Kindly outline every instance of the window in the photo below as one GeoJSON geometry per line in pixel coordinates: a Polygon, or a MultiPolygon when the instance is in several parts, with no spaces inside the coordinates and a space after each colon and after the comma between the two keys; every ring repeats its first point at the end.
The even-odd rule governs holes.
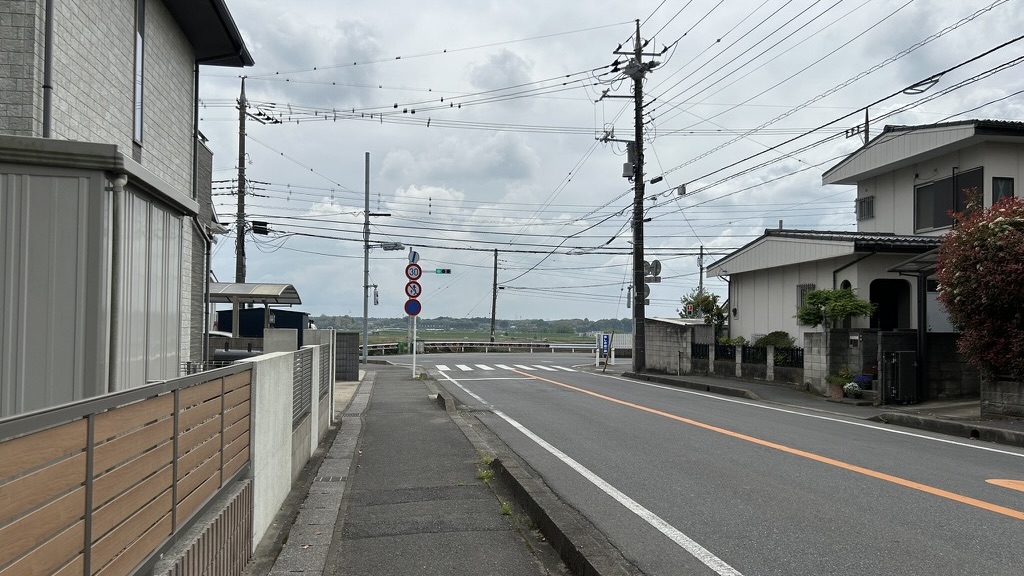
{"type": "Polygon", "coordinates": [[[1001,177],[992,177],[992,190],[991,195],[993,205],[1003,198],[1014,196],[1014,182],[1013,178],[1001,177]]]}
{"type": "Polygon", "coordinates": [[[967,204],[967,191],[975,189],[979,191],[983,189],[983,168],[978,168],[967,171],[956,172],[951,176],[922,185],[915,188],[915,231],[934,229],[952,226],[953,222],[950,212],[956,212],[965,211],[967,204]]]}
{"type": "Polygon", "coordinates": [[[135,21],[136,25],[135,36],[134,82],[133,138],[136,144],[142,144],[143,105],[143,73],[144,51],[144,28],[145,0],[136,0],[136,8],[135,21]]]}
{"type": "Polygon", "coordinates": [[[874,196],[863,198],[857,199],[856,205],[857,221],[874,218],[873,209],[873,204],[874,196]]]}
{"type": "Polygon", "coordinates": [[[815,289],[815,284],[798,284],[797,287],[797,307],[802,306],[806,301],[807,294],[815,289]]]}

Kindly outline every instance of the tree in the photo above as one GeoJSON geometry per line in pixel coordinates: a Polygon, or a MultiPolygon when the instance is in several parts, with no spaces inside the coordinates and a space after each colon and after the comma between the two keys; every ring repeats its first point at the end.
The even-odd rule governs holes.
{"type": "Polygon", "coordinates": [[[852,290],[846,289],[818,289],[808,293],[804,302],[797,311],[797,318],[799,325],[814,326],[822,325],[826,331],[850,318],[869,316],[874,312],[875,305],[856,296],[852,290]]]}
{"type": "Polygon", "coordinates": [[[810,326],[822,325],[824,329],[824,345],[826,352],[825,357],[826,361],[825,372],[827,377],[830,373],[830,359],[829,332],[832,327],[854,317],[870,316],[874,311],[875,305],[859,298],[849,289],[821,289],[808,292],[804,302],[797,311],[798,324],[810,326]]]}
{"type": "Polygon", "coordinates": [[[976,194],[973,204],[969,203],[967,212],[953,214],[955,226],[942,240],[939,250],[936,272],[939,283],[939,301],[945,306],[951,321],[961,332],[957,346],[970,362],[987,374],[1006,373],[1018,380],[1024,378],[1024,252],[1024,201],[1017,197],[1004,198],[988,209],[979,209],[976,194]]]}
{"type": "Polygon", "coordinates": [[[690,293],[682,297],[681,301],[683,308],[677,311],[682,318],[689,317],[686,311],[688,306],[692,305],[696,317],[703,318],[705,324],[715,326],[715,336],[722,332],[727,315],[725,308],[719,304],[719,295],[711,293],[700,288],[694,288],[690,293]]]}

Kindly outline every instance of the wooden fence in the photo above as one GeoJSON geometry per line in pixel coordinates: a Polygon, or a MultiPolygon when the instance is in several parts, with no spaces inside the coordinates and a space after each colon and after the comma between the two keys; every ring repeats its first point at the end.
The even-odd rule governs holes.
{"type": "Polygon", "coordinates": [[[117,393],[0,421],[0,576],[19,576],[31,574],[123,576],[150,562],[225,484],[242,475],[248,468],[250,449],[251,368],[243,364],[117,393]]]}

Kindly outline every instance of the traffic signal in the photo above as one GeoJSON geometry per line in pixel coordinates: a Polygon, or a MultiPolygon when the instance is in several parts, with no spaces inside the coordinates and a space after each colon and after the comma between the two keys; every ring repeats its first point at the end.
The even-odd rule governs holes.
{"type": "Polygon", "coordinates": [[[451,274],[451,269],[443,268],[439,268],[435,269],[435,274],[451,274]]]}

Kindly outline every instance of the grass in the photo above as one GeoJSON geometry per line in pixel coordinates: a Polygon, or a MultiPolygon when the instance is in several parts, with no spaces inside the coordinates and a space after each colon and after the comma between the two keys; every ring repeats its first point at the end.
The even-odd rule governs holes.
{"type": "Polygon", "coordinates": [[[503,516],[507,516],[511,515],[512,509],[512,505],[508,502],[502,502],[501,507],[501,513],[503,516]]]}
{"type": "Polygon", "coordinates": [[[494,472],[489,468],[477,468],[477,478],[485,484],[489,484],[489,482],[493,477],[494,472]]]}

